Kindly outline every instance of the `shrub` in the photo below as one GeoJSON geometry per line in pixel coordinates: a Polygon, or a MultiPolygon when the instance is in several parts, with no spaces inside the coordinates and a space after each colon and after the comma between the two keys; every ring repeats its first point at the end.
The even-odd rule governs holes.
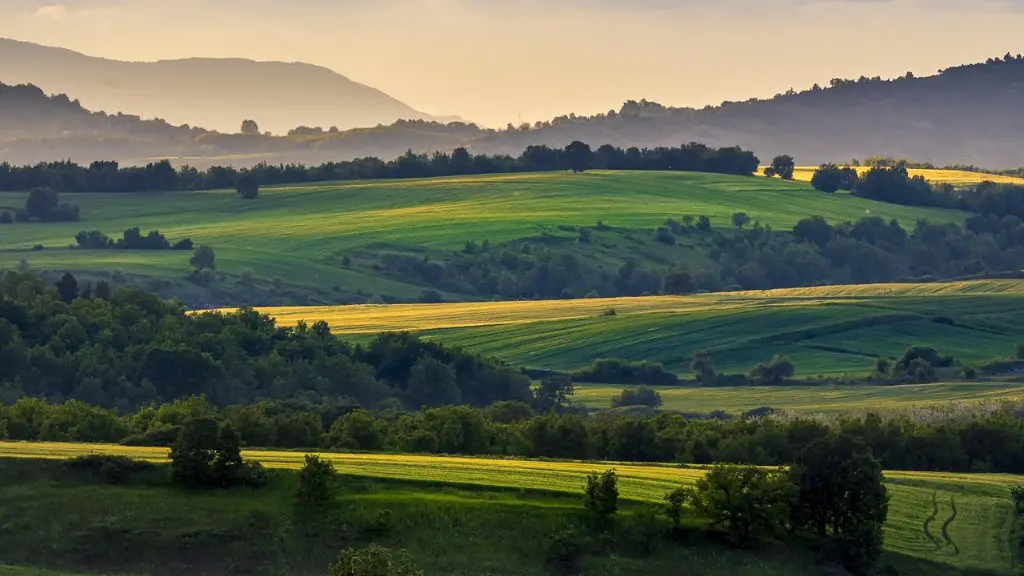
{"type": "Polygon", "coordinates": [[[306,454],[304,465],[299,474],[299,486],[297,492],[297,498],[301,506],[312,508],[322,508],[333,502],[335,495],[334,479],[335,475],[334,464],[316,455],[306,454]]]}
{"type": "Polygon", "coordinates": [[[681,520],[683,507],[690,493],[689,491],[683,488],[678,488],[667,493],[664,497],[665,505],[664,512],[671,522],[674,529],[678,529],[681,525],[681,520]]]}
{"type": "Polygon", "coordinates": [[[255,490],[266,486],[270,480],[270,475],[266,468],[259,462],[252,460],[246,460],[242,465],[241,480],[242,484],[255,490]]]}
{"type": "Polygon", "coordinates": [[[977,377],[977,373],[976,369],[972,367],[965,366],[960,369],[958,374],[961,379],[966,380],[973,380],[977,377]]]}
{"type": "Polygon", "coordinates": [[[421,292],[417,300],[421,303],[441,303],[443,299],[442,295],[438,291],[430,289],[428,289],[421,292]]]}
{"type": "Polygon", "coordinates": [[[554,568],[565,573],[571,573],[577,570],[585,552],[585,541],[581,534],[574,530],[562,530],[552,535],[547,553],[547,562],[554,568]]]}
{"type": "Polygon", "coordinates": [[[186,251],[193,250],[193,243],[190,238],[186,238],[178,241],[171,248],[174,250],[186,251]]]}
{"type": "Polygon", "coordinates": [[[86,474],[90,479],[97,478],[106,483],[113,484],[123,484],[139,473],[152,469],[154,465],[148,462],[133,459],[128,457],[94,454],[75,457],[64,461],[64,468],[73,472],[86,474]]]}
{"type": "Polygon", "coordinates": [[[1024,342],[1019,342],[1016,346],[1015,355],[1018,359],[1024,360],[1024,342]]]}
{"type": "Polygon", "coordinates": [[[0,224],[9,224],[14,222],[14,218],[10,211],[0,211],[0,224]]]}
{"type": "Polygon", "coordinates": [[[788,518],[794,490],[793,486],[781,470],[771,471],[752,466],[744,467],[717,465],[696,483],[690,497],[698,512],[710,519],[714,525],[724,527],[734,543],[740,546],[748,545],[759,535],[780,531],[788,518]]]}
{"type": "Polygon", "coordinates": [[[30,222],[32,218],[28,211],[24,209],[19,209],[15,211],[14,218],[16,222],[30,222]]]}
{"type": "Polygon", "coordinates": [[[228,487],[239,482],[241,478],[242,461],[240,454],[240,440],[236,431],[229,425],[219,425],[212,417],[193,418],[184,424],[176,441],[172,444],[170,452],[172,480],[177,484],[190,488],[228,487]]]}
{"type": "Polygon", "coordinates": [[[34,244],[32,248],[33,251],[41,251],[45,249],[44,245],[40,244],[34,244]]]}
{"type": "Polygon", "coordinates": [[[669,228],[664,226],[661,226],[656,229],[655,233],[655,237],[658,242],[664,243],[670,245],[675,245],[676,241],[675,236],[669,228]]]}
{"type": "Polygon", "coordinates": [[[618,499],[617,476],[614,470],[610,469],[600,474],[594,473],[588,475],[584,489],[584,506],[599,524],[607,524],[618,511],[618,499]]]}
{"type": "Polygon", "coordinates": [[[1019,514],[1024,514],[1024,485],[1019,484],[1010,488],[1011,497],[1019,514]]]}
{"type": "Polygon", "coordinates": [[[120,442],[121,445],[128,446],[170,447],[174,443],[181,433],[181,426],[163,426],[149,430],[142,434],[133,435],[125,438],[120,442]]]}
{"type": "Polygon", "coordinates": [[[366,532],[373,535],[380,536],[384,536],[388,535],[394,530],[395,522],[393,512],[389,509],[379,510],[367,527],[366,532]]]}
{"type": "Polygon", "coordinates": [[[418,568],[410,558],[405,550],[393,551],[375,544],[359,549],[349,548],[342,551],[337,561],[328,567],[327,576],[423,576],[423,570],[418,568]]]}
{"type": "Polygon", "coordinates": [[[795,368],[791,361],[787,357],[775,355],[768,364],[760,363],[755,366],[749,371],[748,375],[757,385],[779,385],[786,379],[791,378],[795,373],[795,368]]]}
{"type": "Polygon", "coordinates": [[[659,393],[655,390],[645,386],[641,386],[635,389],[626,389],[621,391],[620,394],[612,398],[611,403],[612,408],[635,406],[645,406],[653,408],[657,408],[661,406],[663,401],[659,393]]]}

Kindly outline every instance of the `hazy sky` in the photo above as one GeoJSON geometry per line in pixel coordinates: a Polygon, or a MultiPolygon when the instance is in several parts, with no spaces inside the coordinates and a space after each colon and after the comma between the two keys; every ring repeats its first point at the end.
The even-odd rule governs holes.
{"type": "Polygon", "coordinates": [[[1024,50],[1024,0],[0,0],[0,36],[65,47],[92,55],[133,61],[198,56],[304,61],[322,65],[384,91],[427,113],[460,115],[492,126],[521,120],[545,119],[568,112],[591,113],[619,107],[624,100],[646,98],[674,105],[697,105],[766,95],[839,77],[934,73],[938,68],[1024,50]]]}

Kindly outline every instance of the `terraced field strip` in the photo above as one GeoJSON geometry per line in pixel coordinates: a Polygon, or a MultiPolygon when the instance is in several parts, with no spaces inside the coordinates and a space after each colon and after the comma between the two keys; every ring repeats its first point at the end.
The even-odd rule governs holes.
{"type": "MultiPolygon", "coordinates": [[[[905,409],[959,403],[966,405],[998,401],[1024,402],[1024,383],[1010,382],[980,382],[976,383],[954,382],[895,386],[764,386],[736,388],[657,387],[663,401],[662,409],[693,413],[708,413],[719,409],[733,414],[764,407],[812,413],[838,414],[860,411],[905,409]]],[[[576,384],[573,400],[589,408],[608,408],[612,397],[628,386],[604,384],[576,384]]]]}
{"type": "MultiPolygon", "coordinates": [[[[1024,481],[1024,477],[1002,474],[964,474],[887,471],[886,475],[892,498],[886,533],[886,548],[924,558],[939,559],[960,565],[1006,568],[1012,565],[1016,544],[1012,537],[1013,506],[1008,494],[1009,486],[1024,481]],[[948,545],[938,549],[922,528],[934,510],[934,502],[941,508],[936,518],[944,521],[939,531],[948,545]],[[956,511],[943,515],[941,506],[950,504],[954,494],[956,511]]],[[[464,484],[516,489],[578,493],[587,474],[614,467],[620,477],[621,495],[627,499],[659,503],[667,491],[693,482],[705,473],[699,467],[685,468],[669,465],[529,460],[417,455],[320,453],[333,462],[341,474],[437,483],[464,484]]],[[[39,458],[60,459],[86,454],[122,455],[157,462],[167,462],[168,449],[88,444],[0,442],[0,458],[39,458]]],[[[303,464],[303,452],[252,450],[243,452],[244,457],[257,459],[269,467],[295,469],[303,464]]]]}

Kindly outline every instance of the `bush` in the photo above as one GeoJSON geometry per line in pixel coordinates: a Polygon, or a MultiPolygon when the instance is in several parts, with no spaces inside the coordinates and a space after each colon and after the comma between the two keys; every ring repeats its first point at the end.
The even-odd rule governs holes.
{"type": "Polygon", "coordinates": [[[1019,342],[1016,346],[1015,355],[1017,359],[1024,360],[1024,342],[1019,342]]]}
{"type": "Polygon", "coordinates": [[[571,376],[574,381],[594,383],[628,384],[673,385],[678,383],[678,377],[674,374],[666,371],[660,363],[644,361],[636,362],[629,362],[618,359],[598,359],[590,365],[572,373],[571,376]]]}
{"type": "Polygon", "coordinates": [[[620,536],[622,540],[634,553],[646,556],[657,550],[666,532],[663,521],[655,511],[648,507],[645,507],[627,517],[620,530],[620,536]]]}
{"type": "Polygon", "coordinates": [[[312,508],[322,508],[332,503],[335,496],[335,489],[334,485],[335,469],[333,463],[315,455],[305,454],[305,463],[299,474],[299,485],[297,493],[297,498],[301,506],[312,508]]]}
{"type": "Polygon", "coordinates": [[[1024,514],[1024,485],[1020,484],[1010,487],[1011,497],[1019,514],[1024,514]]]}
{"type": "Polygon", "coordinates": [[[63,465],[66,470],[85,474],[91,479],[97,478],[106,483],[113,484],[122,484],[128,482],[134,475],[153,469],[154,465],[148,462],[121,456],[92,454],[75,457],[64,461],[63,465]]]}
{"type": "Polygon", "coordinates": [[[599,524],[606,524],[616,515],[618,508],[617,504],[618,500],[617,476],[614,470],[609,469],[600,474],[594,473],[588,475],[584,489],[584,506],[599,524]]]}
{"type": "Polygon", "coordinates": [[[14,218],[10,211],[0,211],[0,224],[9,224],[14,222],[14,218]]]}
{"type": "Polygon", "coordinates": [[[742,547],[752,543],[755,537],[780,531],[789,517],[790,504],[795,489],[781,470],[771,471],[752,466],[745,467],[717,465],[696,483],[690,497],[697,511],[711,520],[714,525],[724,527],[733,542],[742,547]]]}
{"type": "Polygon", "coordinates": [[[436,290],[429,289],[421,292],[417,299],[421,303],[441,303],[443,299],[442,295],[436,290]]]}
{"type": "Polygon", "coordinates": [[[266,486],[270,480],[270,476],[269,472],[262,464],[257,461],[251,460],[247,460],[243,463],[241,475],[241,483],[246,486],[255,490],[266,486]]]}
{"type": "Polygon", "coordinates": [[[186,238],[178,241],[170,248],[173,250],[188,251],[193,250],[193,243],[190,238],[186,238]]]}
{"type": "Polygon", "coordinates": [[[185,423],[178,438],[171,447],[170,453],[172,480],[177,484],[190,488],[230,487],[240,482],[243,464],[240,454],[240,440],[234,428],[227,424],[218,425],[217,421],[210,417],[191,419],[185,423]]]}
{"type": "Polygon", "coordinates": [[[388,535],[394,530],[395,522],[393,512],[389,509],[379,510],[367,527],[365,531],[370,534],[378,536],[384,536],[388,535]]]}
{"type": "Polygon", "coordinates": [[[659,242],[670,245],[675,245],[676,241],[675,236],[669,228],[664,226],[661,226],[656,229],[655,236],[656,240],[659,242]]]}
{"type": "Polygon", "coordinates": [[[31,216],[27,210],[21,209],[15,210],[14,218],[16,222],[21,222],[23,223],[31,221],[31,216]]]}
{"type": "Polygon", "coordinates": [[[342,551],[337,561],[328,567],[327,576],[423,576],[423,571],[416,566],[410,558],[405,550],[393,551],[375,544],[370,545],[360,549],[349,548],[342,551]]]}
{"type": "Polygon", "coordinates": [[[755,366],[749,371],[748,376],[756,385],[778,385],[795,374],[795,368],[791,361],[787,357],[775,355],[768,364],[760,363],[755,366]]]}
{"type": "Polygon", "coordinates": [[[678,488],[666,494],[664,498],[665,504],[664,512],[671,522],[674,529],[678,529],[681,525],[681,520],[683,507],[690,493],[687,489],[678,488]]]}
{"type": "Polygon", "coordinates": [[[181,426],[164,426],[148,430],[146,433],[129,436],[123,439],[119,444],[127,446],[170,447],[177,439],[181,432],[181,426]]]}
{"type": "Polygon", "coordinates": [[[571,573],[577,570],[584,555],[586,547],[584,538],[576,530],[563,530],[552,535],[547,553],[547,563],[563,573],[571,573]]]}
{"type": "Polygon", "coordinates": [[[657,408],[661,406],[663,401],[659,393],[655,390],[645,386],[641,386],[635,389],[626,389],[621,391],[620,394],[612,398],[610,407],[615,408],[633,406],[645,406],[653,408],[657,408]]]}

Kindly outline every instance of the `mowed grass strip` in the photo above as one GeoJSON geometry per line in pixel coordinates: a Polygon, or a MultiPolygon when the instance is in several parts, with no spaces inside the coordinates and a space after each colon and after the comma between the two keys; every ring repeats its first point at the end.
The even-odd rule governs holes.
{"type": "MultiPolygon", "coordinates": [[[[1004,474],[967,474],[889,471],[885,473],[892,497],[886,532],[886,548],[892,551],[960,566],[1007,570],[1012,566],[1016,544],[1011,533],[1013,506],[1008,494],[1008,487],[1024,481],[1024,477],[1004,474]],[[937,548],[924,529],[926,519],[932,515],[932,494],[939,503],[948,503],[954,499],[958,515],[947,525],[948,543],[937,548]]],[[[619,476],[621,496],[629,500],[660,503],[665,493],[678,486],[691,484],[705,473],[701,468],[653,464],[649,465],[600,462],[577,462],[417,455],[320,453],[335,464],[340,473],[344,474],[420,482],[488,486],[497,488],[570,493],[580,493],[586,474],[614,467],[619,476]]],[[[86,444],[0,442],[0,458],[47,458],[60,459],[86,454],[122,455],[157,462],[167,462],[168,449],[86,444]]],[[[303,464],[303,452],[248,450],[242,456],[257,459],[270,468],[297,469],[303,464]]],[[[941,528],[953,511],[948,505],[929,526],[929,532],[941,534],[941,528]]]]}
{"type": "MultiPolygon", "coordinates": [[[[766,407],[806,413],[841,414],[853,412],[884,411],[948,405],[952,403],[972,404],[1003,401],[1024,402],[1024,383],[1010,382],[944,382],[924,384],[892,386],[761,386],[734,388],[656,387],[664,403],[660,408],[688,413],[707,413],[718,410],[735,413],[766,407]]],[[[608,408],[613,397],[629,386],[606,384],[575,384],[573,400],[589,408],[608,408]]]]}
{"type": "Polygon", "coordinates": [[[967,282],[839,286],[696,295],[687,297],[656,297],[435,304],[260,308],[284,325],[327,320],[335,334],[362,341],[381,331],[408,331],[525,366],[566,370],[576,369],[602,357],[657,361],[678,372],[687,372],[693,350],[710,349],[720,370],[740,373],[776,354],[789,355],[797,366],[797,377],[812,378],[822,375],[862,374],[870,370],[879,355],[897,356],[911,344],[929,344],[967,363],[1009,355],[1018,341],[1024,340],[1024,280],[990,280],[967,282]]]}

